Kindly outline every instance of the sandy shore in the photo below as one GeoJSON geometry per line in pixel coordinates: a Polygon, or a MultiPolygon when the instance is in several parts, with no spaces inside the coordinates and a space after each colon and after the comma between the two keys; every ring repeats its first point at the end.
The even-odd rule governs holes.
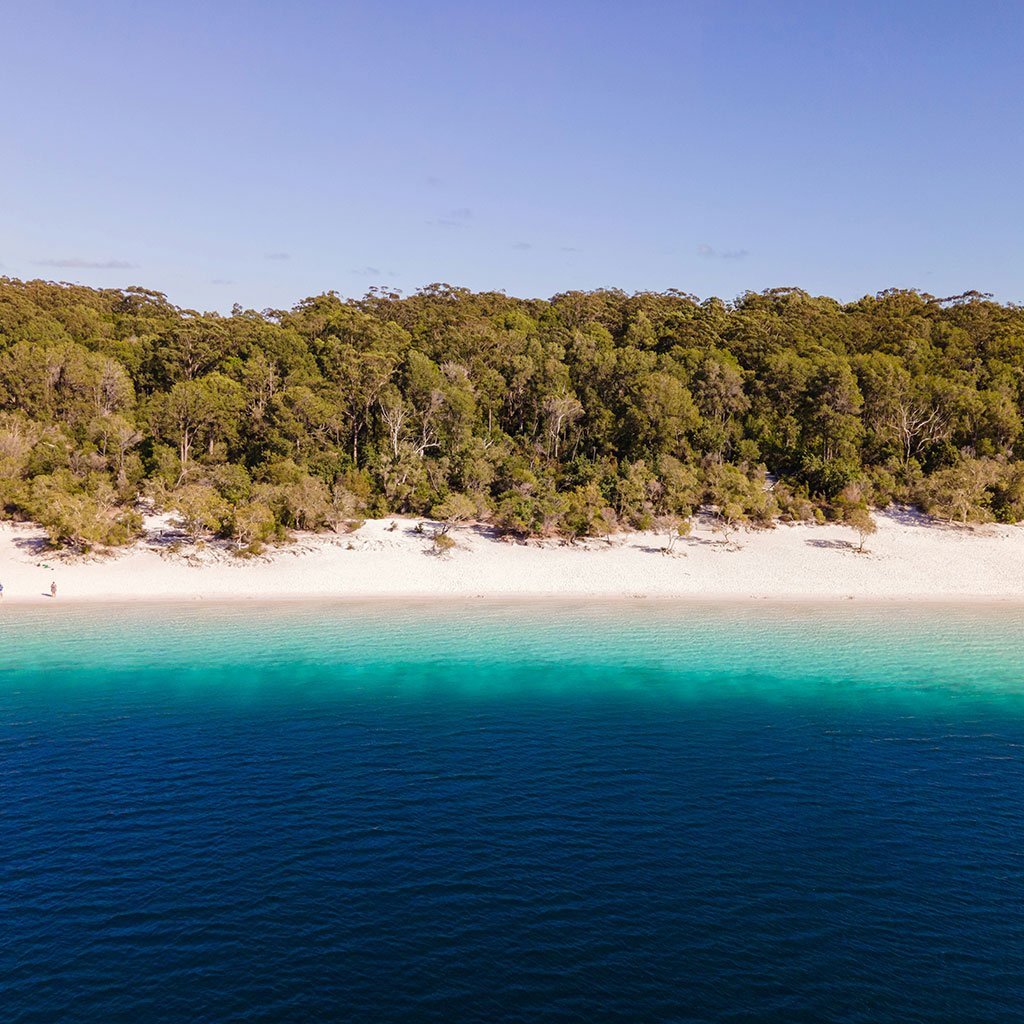
{"type": "Polygon", "coordinates": [[[24,524],[0,523],[0,574],[4,605],[50,602],[50,583],[57,582],[57,602],[324,599],[376,597],[585,597],[606,598],[639,597],[702,600],[850,600],[945,602],[970,601],[1024,602],[1024,528],[990,525],[967,530],[936,523],[909,511],[896,511],[877,515],[879,532],[868,540],[865,553],[856,552],[857,535],[841,527],[782,523],[772,530],[736,534],[728,545],[703,522],[667,556],[662,535],[639,533],[572,545],[550,542],[522,544],[496,538],[486,527],[463,527],[454,531],[457,547],[444,559],[430,553],[430,535],[416,532],[417,521],[398,518],[370,521],[351,535],[299,535],[295,543],[252,559],[240,559],[211,543],[198,551],[186,543],[172,552],[175,537],[166,517],[149,517],[146,538],[131,549],[89,559],[48,553],[40,530],[24,524]]]}

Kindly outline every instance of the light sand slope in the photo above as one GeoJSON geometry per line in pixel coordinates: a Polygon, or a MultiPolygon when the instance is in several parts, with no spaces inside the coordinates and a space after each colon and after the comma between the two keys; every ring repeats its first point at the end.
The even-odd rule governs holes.
{"type": "Polygon", "coordinates": [[[857,535],[839,526],[781,525],[773,530],[737,534],[729,546],[703,521],[689,538],[679,541],[675,557],[660,554],[665,538],[652,534],[633,534],[571,546],[553,542],[523,544],[497,539],[485,528],[465,527],[454,532],[458,546],[447,559],[429,554],[429,535],[415,533],[416,520],[393,518],[368,522],[351,536],[300,535],[296,543],[257,559],[239,559],[212,545],[193,555],[187,544],[176,554],[167,553],[167,518],[149,517],[147,541],[108,557],[83,559],[44,553],[41,531],[21,524],[0,523],[0,582],[4,587],[3,603],[48,602],[50,581],[58,582],[58,602],[146,600],[267,600],[297,598],[420,597],[639,597],[688,599],[879,600],[920,601],[1024,601],[1024,528],[991,525],[965,530],[934,523],[912,512],[878,514],[879,532],[867,542],[868,553],[856,554],[857,535]]]}

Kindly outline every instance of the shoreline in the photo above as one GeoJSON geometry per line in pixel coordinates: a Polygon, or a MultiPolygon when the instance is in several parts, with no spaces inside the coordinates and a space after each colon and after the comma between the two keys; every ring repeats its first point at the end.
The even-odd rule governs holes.
{"type": "Polygon", "coordinates": [[[102,606],[110,608],[148,606],[179,607],[290,606],[381,606],[402,605],[447,608],[533,604],[555,606],[591,606],[633,604],[688,606],[694,607],[736,605],[775,607],[838,607],[855,604],[859,607],[995,607],[1024,609],[1024,595],[976,594],[921,594],[911,593],[876,596],[851,595],[839,596],[830,593],[768,594],[709,593],[698,596],[690,594],[571,593],[533,592],[428,594],[421,592],[327,594],[315,592],[271,595],[246,593],[205,595],[199,591],[189,596],[171,592],[122,597],[112,594],[89,596],[59,594],[54,601],[40,593],[39,598],[8,598],[5,591],[0,607],[35,609],[102,606]]]}
{"type": "Polygon", "coordinates": [[[387,518],[369,521],[351,535],[297,534],[294,542],[251,559],[239,559],[217,544],[171,550],[179,541],[165,516],[148,517],[145,537],[133,546],[90,558],[46,551],[43,531],[29,524],[0,523],[0,578],[3,606],[272,603],[537,601],[554,602],[650,601],[689,604],[821,604],[1024,605],[1024,528],[993,524],[964,529],[934,522],[914,512],[899,509],[875,514],[879,529],[859,554],[854,532],[838,525],[779,524],[773,529],[736,534],[728,544],[712,531],[710,521],[698,520],[690,537],[679,540],[674,555],[662,555],[663,534],[633,533],[569,544],[552,541],[517,542],[499,539],[485,526],[465,526],[452,531],[457,547],[445,558],[430,553],[430,532],[415,531],[422,519],[387,518]],[[59,584],[56,600],[48,595],[51,580],[59,584]]]}

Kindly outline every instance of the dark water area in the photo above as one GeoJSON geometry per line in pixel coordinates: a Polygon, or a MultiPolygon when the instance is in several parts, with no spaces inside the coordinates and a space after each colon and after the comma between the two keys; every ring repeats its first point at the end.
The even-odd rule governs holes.
{"type": "Polygon", "coordinates": [[[717,608],[640,604],[615,606],[396,605],[5,611],[0,626],[0,1020],[5,1022],[314,1021],[1021,1021],[1024,1004],[1024,614],[1004,610],[717,608]]]}

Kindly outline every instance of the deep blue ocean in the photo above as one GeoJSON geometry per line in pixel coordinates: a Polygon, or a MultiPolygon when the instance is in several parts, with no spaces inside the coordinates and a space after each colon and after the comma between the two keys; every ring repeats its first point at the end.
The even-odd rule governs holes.
{"type": "Polygon", "coordinates": [[[1024,1019],[1024,612],[996,609],[734,606],[439,603],[0,609],[0,1023],[576,1021],[1018,1022],[1024,1019]]]}

